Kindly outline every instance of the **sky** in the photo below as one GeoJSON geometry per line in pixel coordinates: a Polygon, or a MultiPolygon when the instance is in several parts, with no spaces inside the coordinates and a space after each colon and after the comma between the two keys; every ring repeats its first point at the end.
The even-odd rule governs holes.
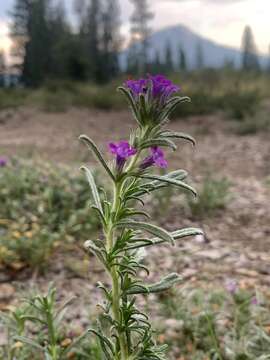
{"type": "MultiPolygon", "coordinates": [[[[154,31],[172,25],[181,24],[185,25],[194,31],[218,43],[239,48],[241,42],[241,38],[244,26],[248,24],[252,27],[254,34],[258,50],[262,53],[268,53],[270,41],[270,0],[148,0],[151,10],[156,14],[151,24],[154,31]]],[[[11,46],[11,42],[8,36],[8,28],[9,18],[8,13],[12,8],[14,0],[0,0],[0,48],[8,52],[11,46]]],[[[121,7],[122,26],[121,30],[124,35],[128,35],[129,29],[129,18],[132,11],[132,4],[130,0],[119,0],[121,7]]],[[[75,0],[64,0],[70,13],[75,0]]]]}

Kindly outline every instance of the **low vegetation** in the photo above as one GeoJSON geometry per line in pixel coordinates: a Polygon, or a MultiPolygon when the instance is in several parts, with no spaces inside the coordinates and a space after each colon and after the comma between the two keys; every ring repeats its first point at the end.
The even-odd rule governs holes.
{"type": "MultiPolygon", "coordinates": [[[[270,319],[269,312],[270,308],[269,295],[260,293],[254,288],[247,288],[244,283],[237,284],[234,280],[229,280],[224,286],[217,289],[199,289],[185,286],[158,297],[161,303],[159,308],[160,316],[157,326],[159,335],[158,339],[160,344],[166,342],[170,344],[170,358],[188,360],[208,360],[212,359],[221,360],[265,360],[270,359],[270,334],[269,327],[270,319]]],[[[8,312],[0,314],[0,329],[2,325],[9,336],[9,342],[5,345],[0,347],[0,359],[38,360],[42,357],[50,359],[50,354],[54,351],[59,354],[61,359],[88,360],[102,360],[101,350],[99,345],[87,331],[87,327],[78,331],[70,322],[66,321],[66,315],[72,302],[76,304],[76,299],[67,299],[60,301],[54,288],[51,286],[46,294],[40,294],[36,291],[32,291],[17,307],[8,312]]],[[[92,315],[89,311],[89,328],[92,315]]]]}
{"type": "Polygon", "coordinates": [[[265,296],[254,289],[247,288],[244,283],[239,287],[236,282],[229,280],[223,289],[197,289],[189,287],[183,287],[182,289],[163,298],[162,316],[166,317],[173,320],[167,321],[167,327],[170,323],[171,329],[167,331],[170,334],[172,346],[175,350],[176,358],[188,360],[202,360],[206,359],[227,360],[265,360],[270,359],[270,347],[269,324],[270,319],[269,310],[269,297],[265,296]]]}
{"type": "MultiPolygon", "coordinates": [[[[231,70],[218,71],[214,70],[206,70],[198,72],[177,74],[172,75],[176,83],[180,83],[182,94],[187,95],[192,99],[192,102],[179,107],[174,111],[173,118],[185,117],[193,115],[197,115],[208,114],[219,111],[223,111],[231,119],[243,122],[246,118],[250,123],[254,115],[260,112],[262,100],[268,97],[269,91],[269,80],[267,74],[253,74],[239,72],[231,70]]],[[[17,89],[1,90],[0,103],[0,109],[4,109],[22,106],[35,106],[45,111],[54,112],[62,112],[73,106],[78,107],[93,108],[105,110],[117,110],[124,109],[126,105],[125,101],[115,90],[117,86],[124,79],[119,79],[107,85],[101,86],[88,83],[77,83],[65,81],[49,81],[41,88],[36,90],[22,89],[17,89]]]]}
{"type": "Polygon", "coordinates": [[[9,160],[5,167],[1,167],[0,176],[0,266],[10,266],[16,270],[28,265],[34,267],[43,268],[53,252],[60,246],[64,246],[84,239],[97,230],[98,226],[95,214],[89,213],[89,203],[88,184],[80,175],[78,168],[68,166],[58,165],[57,167],[43,161],[29,161],[15,158],[9,160]]]}
{"type": "Polygon", "coordinates": [[[229,198],[230,193],[229,191],[230,187],[230,183],[227,178],[218,179],[214,179],[209,176],[207,176],[204,180],[201,187],[198,192],[198,196],[194,199],[189,196],[187,198],[188,205],[192,215],[196,218],[200,218],[212,216],[216,214],[219,210],[224,209],[226,205],[229,198]]]}

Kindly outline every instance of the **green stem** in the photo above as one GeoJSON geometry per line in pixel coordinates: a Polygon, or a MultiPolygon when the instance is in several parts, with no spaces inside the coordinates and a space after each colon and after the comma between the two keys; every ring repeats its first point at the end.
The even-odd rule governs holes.
{"type": "MultiPolygon", "coordinates": [[[[121,292],[118,272],[117,271],[119,266],[115,265],[111,268],[112,288],[112,308],[113,316],[116,322],[121,326],[121,322],[122,322],[120,309],[121,303],[121,297],[120,292],[121,292]]],[[[127,360],[129,355],[128,352],[128,347],[124,332],[120,328],[118,331],[120,350],[120,360],[127,360]]],[[[119,202],[119,198],[122,186],[122,182],[114,184],[114,195],[112,209],[112,216],[114,216],[118,209],[120,204],[119,202]]],[[[107,234],[107,251],[111,251],[114,245],[114,237],[113,222],[113,218],[111,218],[111,222],[107,234]]]]}
{"type": "Polygon", "coordinates": [[[53,318],[50,310],[48,309],[47,308],[46,312],[48,329],[49,339],[51,347],[51,352],[52,360],[58,360],[57,342],[55,330],[53,322],[53,318]]]}

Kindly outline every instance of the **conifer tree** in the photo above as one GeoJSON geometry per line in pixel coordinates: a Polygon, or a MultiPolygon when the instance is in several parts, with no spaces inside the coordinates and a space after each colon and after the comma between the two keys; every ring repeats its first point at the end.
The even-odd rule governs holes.
{"type": "Polygon", "coordinates": [[[102,60],[102,67],[103,81],[107,81],[114,77],[118,74],[119,70],[118,57],[118,53],[121,41],[119,31],[120,26],[119,15],[119,5],[117,0],[106,0],[104,7],[102,21],[102,31],[101,44],[102,54],[101,52],[102,60]]]}
{"type": "Polygon", "coordinates": [[[49,71],[50,55],[50,34],[48,24],[48,13],[50,2],[50,0],[16,0],[13,15],[12,36],[15,44],[14,53],[18,60],[18,64],[21,70],[23,80],[26,85],[33,86],[38,86],[42,83],[49,71]]]}
{"type": "Polygon", "coordinates": [[[134,10],[131,19],[131,44],[133,45],[138,42],[138,54],[139,72],[144,74],[147,70],[148,56],[149,42],[149,38],[151,33],[151,29],[149,23],[153,17],[153,15],[149,8],[147,0],[131,0],[134,6],[134,10]]]}
{"type": "Polygon", "coordinates": [[[259,70],[259,66],[260,67],[257,55],[257,51],[255,42],[252,30],[250,26],[246,26],[244,30],[244,31],[242,39],[242,68],[247,71],[252,70],[259,70]]]}
{"type": "Polygon", "coordinates": [[[165,67],[166,73],[169,73],[173,71],[174,69],[173,56],[172,52],[172,48],[170,42],[168,42],[166,46],[165,53],[165,67]]]}
{"type": "Polygon", "coordinates": [[[5,79],[4,79],[6,67],[5,55],[3,51],[0,51],[0,87],[3,87],[5,84],[5,79]]]}
{"type": "Polygon", "coordinates": [[[195,59],[196,63],[195,64],[197,69],[200,70],[204,67],[204,57],[203,50],[202,46],[200,42],[198,42],[196,48],[196,52],[195,56],[197,57],[195,59]]]}
{"type": "Polygon", "coordinates": [[[180,48],[179,53],[179,67],[180,71],[186,71],[187,69],[187,64],[186,55],[184,50],[181,46],[180,48]]]}

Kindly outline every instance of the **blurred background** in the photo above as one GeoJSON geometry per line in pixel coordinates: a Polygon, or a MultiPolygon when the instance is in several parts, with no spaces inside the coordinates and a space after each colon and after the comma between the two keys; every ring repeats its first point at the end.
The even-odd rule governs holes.
{"type": "MultiPolygon", "coordinates": [[[[200,226],[207,236],[194,238],[178,244],[176,249],[161,247],[158,252],[150,251],[145,260],[153,271],[151,276],[155,281],[157,273],[181,272],[189,287],[206,290],[224,285],[230,279],[235,279],[241,289],[253,293],[259,289],[269,296],[270,274],[270,117],[270,25],[269,20],[270,2],[266,0],[0,0],[0,310],[18,302],[18,285],[26,287],[35,284],[43,290],[52,279],[63,297],[71,293],[79,296],[77,310],[70,315],[80,330],[96,310],[93,305],[100,296],[94,284],[103,276],[98,263],[84,254],[82,243],[100,232],[98,221],[89,208],[89,187],[77,168],[86,161],[95,168],[96,162],[77,140],[80,133],[86,133],[99,145],[109,161],[107,142],[126,138],[135,124],[124,100],[115,89],[128,78],[137,78],[147,74],[164,74],[180,86],[182,95],[190,96],[193,102],[182,104],[172,115],[171,128],[189,133],[197,139],[195,150],[187,144],[179,144],[179,149],[173,153],[166,152],[170,169],[183,168],[190,172],[189,180],[198,190],[198,198],[194,199],[174,188],[157,192],[146,204],[153,216],[153,220],[170,230],[187,226],[200,226]],[[90,313],[78,311],[88,305],[90,313]]],[[[207,351],[214,340],[196,332],[201,326],[200,318],[194,318],[194,314],[201,314],[198,300],[189,302],[189,294],[172,293],[151,304],[151,310],[156,317],[158,328],[162,323],[160,342],[172,339],[172,359],[212,359],[207,351]],[[176,327],[175,318],[185,324],[186,332],[179,338],[176,327]],[[190,308],[179,308],[179,296],[190,308]]],[[[251,323],[254,319],[252,311],[243,313],[244,337],[252,328],[251,323]]],[[[108,187],[103,175],[95,169],[100,186],[108,187]]],[[[228,359],[260,359],[255,351],[251,357],[234,357],[228,359]]],[[[240,334],[235,344],[241,356],[242,339],[240,334]]],[[[262,355],[270,353],[270,337],[262,355]]],[[[222,328],[235,329],[229,319],[222,328]]],[[[212,313],[212,319],[219,320],[219,315],[212,313]]],[[[269,312],[269,300],[264,309],[269,312]]],[[[218,307],[223,306],[219,296],[218,307]]],[[[229,300],[228,309],[234,309],[229,300]]]]}

